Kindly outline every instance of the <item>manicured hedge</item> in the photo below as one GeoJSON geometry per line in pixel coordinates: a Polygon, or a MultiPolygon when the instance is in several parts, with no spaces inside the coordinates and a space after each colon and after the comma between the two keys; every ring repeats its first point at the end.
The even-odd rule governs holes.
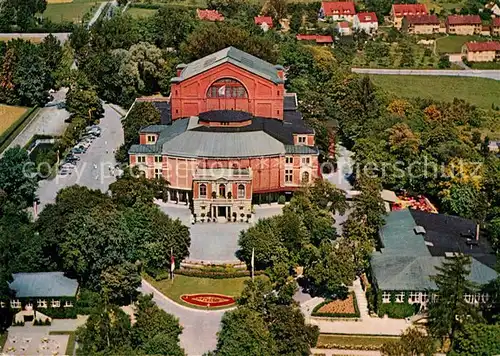
{"type": "MultiPolygon", "coordinates": [[[[218,271],[213,271],[202,269],[181,269],[175,271],[175,275],[182,275],[192,277],[202,278],[223,279],[246,277],[251,276],[251,272],[246,270],[218,271]]],[[[163,272],[159,273],[154,277],[156,281],[159,281],[170,278],[170,272],[163,272]]],[[[255,276],[261,275],[265,274],[265,271],[255,271],[255,276]]]]}
{"type": "Polygon", "coordinates": [[[355,311],[355,313],[326,313],[318,312],[319,309],[323,306],[335,300],[328,299],[316,306],[311,314],[313,316],[323,317],[344,318],[358,318],[360,317],[360,313],[358,308],[357,301],[355,294],[351,292],[351,294],[353,297],[353,303],[355,311]]]}
{"type": "Polygon", "coordinates": [[[39,312],[48,316],[54,319],[76,319],[78,313],[75,307],[61,307],[59,308],[47,308],[42,309],[42,308],[38,309],[39,312]]]}
{"type": "Polygon", "coordinates": [[[380,303],[378,310],[378,315],[381,317],[387,314],[391,318],[396,318],[401,319],[412,316],[417,313],[420,308],[420,304],[398,303],[380,303]]]}

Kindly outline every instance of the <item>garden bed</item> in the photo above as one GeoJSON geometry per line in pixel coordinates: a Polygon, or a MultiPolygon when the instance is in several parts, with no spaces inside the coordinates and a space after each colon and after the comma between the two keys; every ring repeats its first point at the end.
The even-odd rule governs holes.
{"type": "Polygon", "coordinates": [[[233,305],[236,301],[233,297],[222,295],[216,294],[212,294],[200,294],[182,295],[181,300],[189,304],[201,307],[213,308],[233,305]]]}
{"type": "Polygon", "coordinates": [[[346,299],[342,300],[327,300],[320,304],[315,307],[311,315],[321,317],[346,318],[356,318],[360,317],[360,315],[355,295],[351,292],[346,299]]]}
{"type": "Polygon", "coordinates": [[[359,350],[379,350],[383,344],[390,342],[395,342],[399,340],[399,337],[364,335],[353,335],[331,334],[320,334],[316,347],[320,348],[329,349],[359,350]]]}

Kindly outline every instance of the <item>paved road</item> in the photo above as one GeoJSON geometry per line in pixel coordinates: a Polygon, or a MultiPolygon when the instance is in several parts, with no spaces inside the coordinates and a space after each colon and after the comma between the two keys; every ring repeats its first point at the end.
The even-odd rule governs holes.
{"type": "MultiPolygon", "coordinates": [[[[51,33],[0,33],[0,38],[5,39],[32,39],[34,38],[43,40],[46,37],[51,33]]],[[[54,36],[58,39],[63,43],[67,41],[71,33],[67,32],[63,33],[52,33],[53,37],[54,36]]]]}
{"type": "Polygon", "coordinates": [[[99,7],[90,21],[88,22],[87,27],[88,28],[90,28],[99,18],[107,3],[108,2],[102,2],[99,7]]]}
{"type": "Polygon", "coordinates": [[[351,68],[351,72],[362,74],[371,74],[394,75],[406,75],[441,76],[471,77],[477,77],[498,80],[500,80],[500,70],[418,70],[390,69],[382,69],[360,68],[351,68]]]}
{"type": "Polygon", "coordinates": [[[58,175],[53,180],[41,180],[37,194],[40,200],[40,209],[46,204],[53,202],[59,190],[66,187],[76,184],[86,186],[92,189],[99,189],[105,192],[111,183],[115,181],[115,177],[110,174],[109,167],[113,167],[116,163],[114,156],[113,150],[117,149],[123,142],[123,132],[120,119],[122,117],[108,105],[104,105],[105,112],[105,116],[101,119],[100,126],[102,130],[101,137],[97,138],[91,145],[85,154],[80,155],[81,159],[71,175],[62,176],[58,175]]]}
{"type": "Polygon", "coordinates": [[[180,324],[184,329],[180,337],[181,345],[189,356],[199,356],[208,351],[214,350],[217,342],[216,333],[218,332],[221,319],[225,311],[207,311],[191,309],[175,303],[156,291],[150,284],[143,280],[141,289],[144,294],[153,294],[153,299],[159,307],[169,313],[174,315],[179,318],[180,324]]]}

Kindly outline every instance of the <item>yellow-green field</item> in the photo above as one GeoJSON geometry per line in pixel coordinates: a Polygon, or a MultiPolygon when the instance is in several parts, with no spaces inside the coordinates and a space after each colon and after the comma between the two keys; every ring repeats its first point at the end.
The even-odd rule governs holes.
{"type": "Polygon", "coordinates": [[[0,42],[7,42],[13,39],[21,39],[32,42],[33,43],[40,43],[44,40],[42,39],[44,38],[40,37],[24,36],[22,33],[20,36],[16,35],[8,36],[0,36],[0,42]]]}
{"type": "Polygon", "coordinates": [[[70,2],[49,3],[44,13],[43,14],[44,18],[51,20],[53,22],[58,23],[67,21],[71,22],[78,23],[82,21],[83,17],[94,5],[97,6],[103,1],[95,0],[74,0],[70,2]]]}
{"type": "Polygon", "coordinates": [[[500,105],[500,81],[491,79],[467,77],[434,76],[382,75],[370,75],[370,77],[375,84],[389,93],[399,97],[416,97],[427,98],[442,101],[451,101],[455,98],[463,99],[472,104],[489,110],[493,104],[500,105]]]}
{"type": "Polygon", "coordinates": [[[135,18],[140,18],[147,17],[151,16],[155,14],[157,10],[153,9],[146,9],[133,7],[129,7],[127,10],[127,14],[128,14],[135,18]]]}
{"type": "Polygon", "coordinates": [[[0,136],[28,110],[29,109],[24,107],[10,106],[0,104],[0,136]]]}

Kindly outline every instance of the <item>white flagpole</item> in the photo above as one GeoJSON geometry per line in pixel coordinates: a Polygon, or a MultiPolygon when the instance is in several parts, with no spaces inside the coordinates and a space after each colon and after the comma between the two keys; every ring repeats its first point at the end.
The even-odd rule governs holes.
{"type": "Polygon", "coordinates": [[[173,248],[171,248],[171,267],[170,265],[171,273],[171,278],[173,282],[174,276],[175,262],[173,254],[173,248]]]}
{"type": "Polygon", "coordinates": [[[255,260],[254,252],[254,248],[252,249],[251,266],[251,276],[253,282],[254,279],[254,258],[255,260]]]}

